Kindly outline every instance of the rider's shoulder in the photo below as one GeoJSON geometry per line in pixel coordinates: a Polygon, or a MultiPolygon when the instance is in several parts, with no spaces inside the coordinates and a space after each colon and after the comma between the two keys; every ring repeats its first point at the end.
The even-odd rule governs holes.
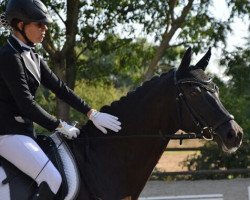
{"type": "Polygon", "coordinates": [[[1,47],[0,48],[0,60],[6,60],[13,59],[17,57],[20,57],[19,53],[16,51],[7,43],[8,44],[6,44],[1,47]]]}

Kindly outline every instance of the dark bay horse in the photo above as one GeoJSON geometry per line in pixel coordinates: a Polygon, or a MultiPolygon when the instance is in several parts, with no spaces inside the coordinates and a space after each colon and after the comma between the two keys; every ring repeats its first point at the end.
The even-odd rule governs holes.
{"type": "Polygon", "coordinates": [[[185,53],[180,65],[177,70],[172,70],[148,81],[134,91],[129,93],[118,101],[113,102],[110,106],[104,106],[100,111],[116,115],[122,123],[122,129],[118,134],[110,131],[105,136],[89,122],[81,128],[81,133],[78,139],[71,141],[67,141],[73,152],[77,160],[81,175],[81,189],[77,199],[80,200],[114,200],[129,199],[134,200],[138,198],[149,177],[167,145],[169,140],[166,135],[172,135],[180,129],[186,132],[194,132],[201,135],[205,138],[214,140],[226,152],[235,152],[241,143],[243,135],[242,129],[235,121],[219,100],[218,88],[204,72],[208,64],[211,54],[210,49],[196,65],[190,65],[191,57],[191,47],[185,53]]]}

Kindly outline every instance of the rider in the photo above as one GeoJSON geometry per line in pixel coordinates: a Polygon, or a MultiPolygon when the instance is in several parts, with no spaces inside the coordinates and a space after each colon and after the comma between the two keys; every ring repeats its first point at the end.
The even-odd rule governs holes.
{"type": "Polygon", "coordinates": [[[9,0],[6,9],[6,18],[13,31],[11,35],[7,40],[7,44],[0,49],[0,155],[12,163],[18,168],[35,180],[38,186],[39,195],[35,194],[33,199],[46,200],[52,199],[58,191],[60,187],[62,179],[58,171],[51,162],[35,141],[33,122],[37,123],[50,131],[58,131],[67,137],[71,139],[79,134],[79,129],[60,120],[51,115],[38,105],[34,98],[37,89],[40,84],[51,90],[61,99],[77,110],[87,115],[92,121],[98,129],[105,133],[107,132],[106,127],[111,130],[117,132],[121,129],[120,123],[117,117],[91,109],[89,105],[64,84],[50,69],[44,60],[34,52],[34,45],[42,42],[48,28],[48,24],[53,22],[44,4],[39,0],[9,0]]]}

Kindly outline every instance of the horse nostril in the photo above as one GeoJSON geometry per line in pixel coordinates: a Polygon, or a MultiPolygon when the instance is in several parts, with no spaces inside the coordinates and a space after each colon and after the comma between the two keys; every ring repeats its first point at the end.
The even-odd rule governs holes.
{"type": "Polygon", "coordinates": [[[243,136],[243,132],[239,131],[237,134],[237,138],[240,140],[242,140],[243,136]]]}
{"type": "Polygon", "coordinates": [[[236,134],[234,130],[230,130],[227,135],[227,138],[230,140],[236,137],[236,134]]]}

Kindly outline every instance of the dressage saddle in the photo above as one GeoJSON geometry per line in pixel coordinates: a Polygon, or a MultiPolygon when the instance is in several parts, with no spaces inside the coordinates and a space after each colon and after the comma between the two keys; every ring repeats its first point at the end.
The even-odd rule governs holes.
{"type": "MultiPolygon", "coordinates": [[[[69,184],[68,186],[69,173],[65,173],[68,169],[64,169],[67,168],[67,164],[65,164],[65,159],[61,156],[71,152],[68,147],[66,152],[60,152],[61,147],[66,148],[63,139],[58,133],[54,133],[51,137],[43,135],[38,135],[36,141],[46,154],[61,174],[62,178],[62,183],[60,188],[58,192],[54,198],[51,198],[54,196],[46,182],[42,182],[38,188],[35,181],[22,172],[8,161],[1,157],[0,158],[0,166],[5,170],[6,178],[2,181],[2,185],[9,184],[10,198],[12,200],[31,200],[48,199],[63,200],[67,195],[67,199],[74,199],[76,195],[78,189],[74,187],[74,194],[69,194],[69,184]],[[54,142],[56,138],[57,142],[54,142]]],[[[76,186],[79,188],[79,178],[77,169],[74,164],[75,170],[74,175],[77,182],[76,186]]],[[[70,156],[72,161],[73,157],[71,153],[71,155],[65,155],[70,156]]],[[[67,162],[70,160],[66,158],[67,162]]],[[[72,167],[71,167],[70,171],[72,171],[72,167]]]]}

